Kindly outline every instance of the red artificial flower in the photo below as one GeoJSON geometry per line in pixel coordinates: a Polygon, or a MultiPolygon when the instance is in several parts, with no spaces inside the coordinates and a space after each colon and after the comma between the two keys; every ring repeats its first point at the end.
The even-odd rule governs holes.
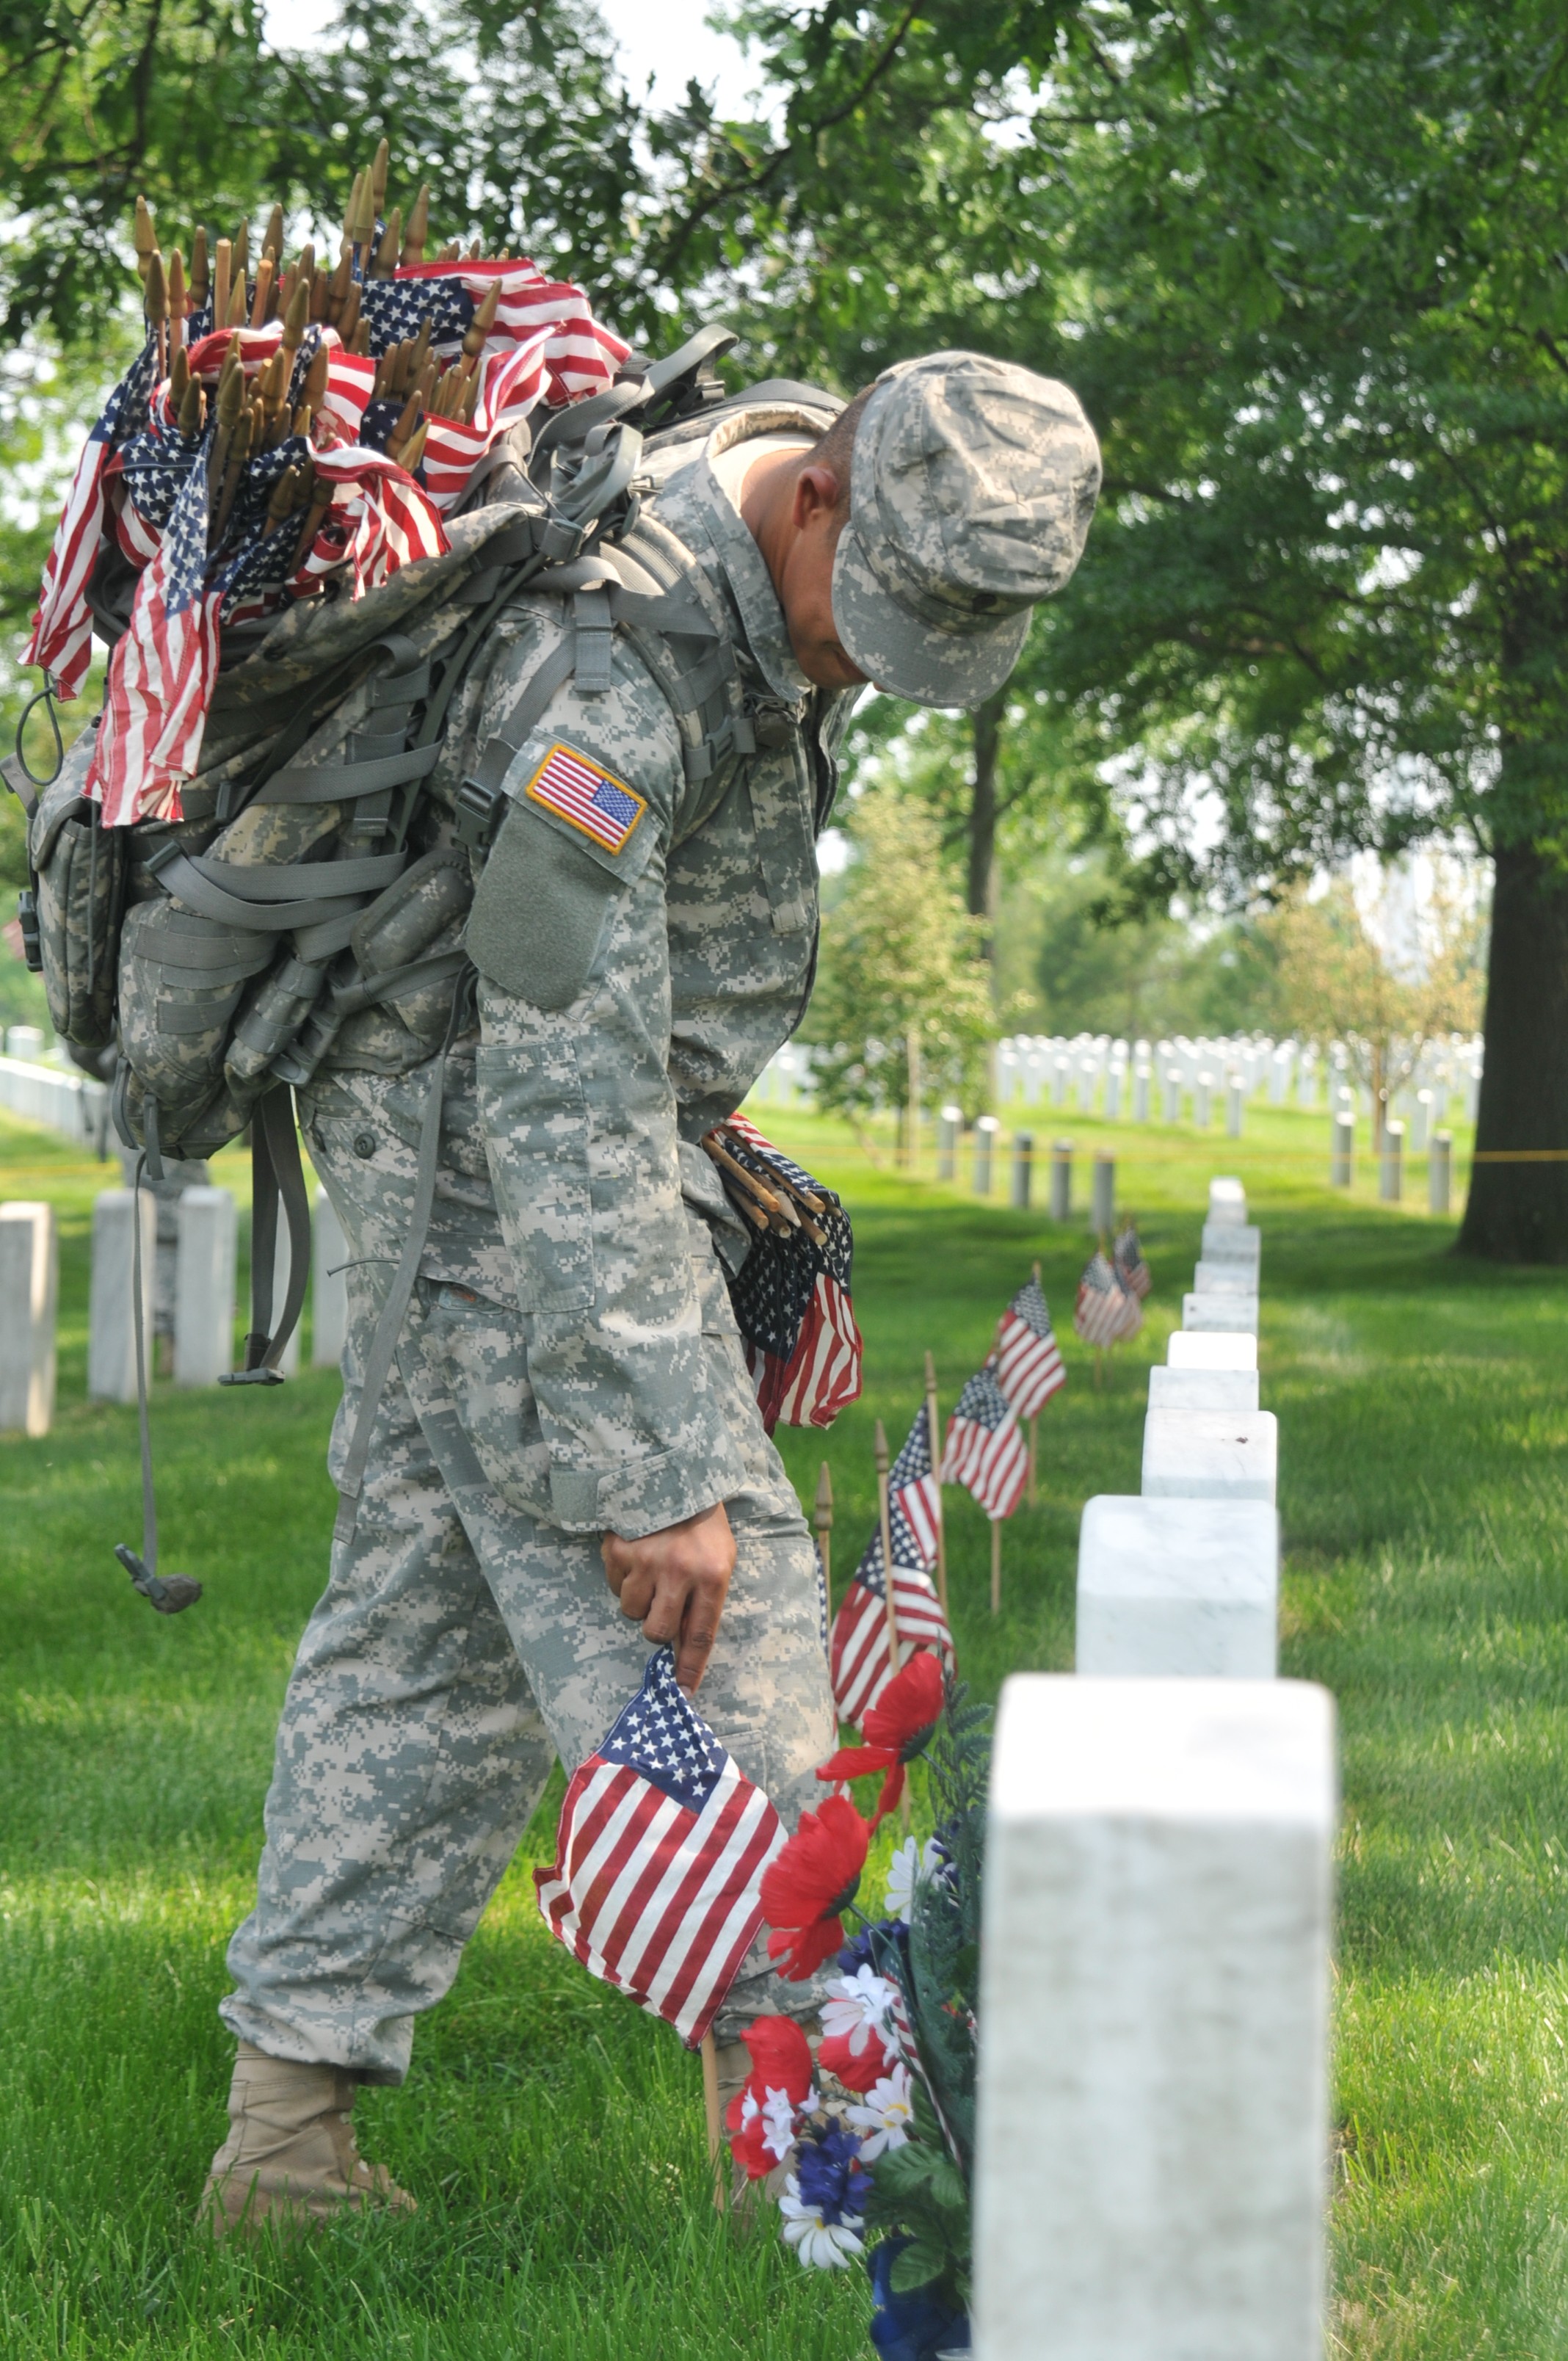
{"type": "Polygon", "coordinates": [[[862,1724],[864,1745],[840,1749],[816,1774],[824,1781],[839,1781],[881,1771],[886,1774],[871,1827],[873,1830],[897,1804],[905,1790],[906,1763],[925,1750],[939,1719],[945,1699],[941,1665],[934,1654],[922,1650],[884,1686],[876,1705],[867,1711],[862,1724]]]}
{"type": "Polygon", "coordinates": [[[784,2128],[776,2094],[783,2093],[792,2118],[811,2095],[815,2065],[806,2035],[795,2021],[779,2015],[757,2018],[742,2036],[752,2060],[752,2070],[741,2091],[730,2101],[724,2115],[732,2154],[751,2180],[762,2178],[783,2160],[776,2148],[784,2128]]]}
{"type": "Polygon", "coordinates": [[[767,1951],[786,1981],[804,1981],[844,1944],[841,1913],[854,1898],[866,1858],[871,1828],[845,1798],[833,1795],[816,1813],[803,1812],[797,1830],[769,1865],[762,1880],[761,1897],[764,1920],[771,1928],[767,1951]]]}
{"type": "Polygon", "coordinates": [[[889,2071],[887,2052],[880,2040],[868,2041],[858,2053],[852,2047],[853,2035],[824,2036],[817,2051],[817,2063],[824,2073],[830,2074],[843,2088],[864,2095],[889,2071]]]}

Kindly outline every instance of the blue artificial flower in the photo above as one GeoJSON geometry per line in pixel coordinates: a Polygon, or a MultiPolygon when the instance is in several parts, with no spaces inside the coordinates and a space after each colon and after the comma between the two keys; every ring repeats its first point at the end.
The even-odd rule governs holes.
{"type": "Polygon", "coordinates": [[[970,2350],[970,2326],[967,2313],[940,2301],[934,2284],[898,2293],[890,2286],[893,2263],[911,2241],[906,2236],[895,2235],[883,2240],[872,2252],[867,2266],[872,2283],[875,2308],[871,2326],[872,2342],[883,2361],[939,2361],[939,2356],[970,2350]]]}
{"type": "Polygon", "coordinates": [[[823,2224],[829,2225],[861,2215],[872,2176],[860,2162],[860,2140],[839,2121],[830,2120],[821,2128],[809,2125],[800,2139],[795,2177],[801,2201],[815,2211],[823,2224]]]}
{"type": "Polygon", "coordinates": [[[840,1949],[838,1954],[838,1965],[846,1975],[854,1975],[861,1966],[873,1966],[872,1949],[872,1927],[867,1926],[859,1929],[840,1949]]]}

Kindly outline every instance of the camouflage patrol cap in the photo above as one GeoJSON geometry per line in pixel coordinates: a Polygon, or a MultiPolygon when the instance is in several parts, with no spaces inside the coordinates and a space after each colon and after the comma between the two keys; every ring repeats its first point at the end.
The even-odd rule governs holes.
{"type": "Polygon", "coordinates": [[[943,351],[895,366],[879,379],[853,436],[850,514],[839,540],[830,594],[839,638],[857,666],[879,687],[924,705],[976,708],[1006,680],[1023,647],[1033,605],[1067,584],[1081,554],[1101,479],[1099,446],[1078,400],[1066,386],[1011,364],[964,351],[943,351]]]}

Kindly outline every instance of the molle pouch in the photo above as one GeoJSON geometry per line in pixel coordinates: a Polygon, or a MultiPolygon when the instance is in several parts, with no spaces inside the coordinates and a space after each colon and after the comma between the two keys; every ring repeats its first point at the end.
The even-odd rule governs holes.
{"type": "Polygon", "coordinates": [[[29,861],[37,877],[37,912],[45,990],[51,1022],[61,1038],[83,1049],[102,1048],[113,1038],[119,940],[129,863],[127,829],[104,829],[98,805],[83,796],[82,787],[91,758],[93,735],[88,730],[70,751],[59,776],[40,795],[29,824],[29,861]]]}
{"type": "Polygon", "coordinates": [[[244,929],[203,917],[153,887],[152,897],[134,902],[125,920],[119,970],[120,1048],[146,1089],[168,1110],[192,1110],[204,1104],[223,1085],[231,1031],[247,984],[289,955],[274,933],[244,929]]]}
{"type": "Polygon", "coordinates": [[[349,940],[360,976],[334,992],[334,1005],[341,1019],[333,1047],[334,1063],[391,1074],[422,1062],[439,1049],[446,1032],[457,976],[467,961],[460,941],[474,895],[469,857],[456,848],[437,848],[415,862],[356,919],[349,940]]]}

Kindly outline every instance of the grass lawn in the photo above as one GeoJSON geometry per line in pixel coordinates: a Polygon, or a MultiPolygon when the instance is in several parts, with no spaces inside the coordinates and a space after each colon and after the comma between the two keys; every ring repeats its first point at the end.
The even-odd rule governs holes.
{"type": "MultiPolygon", "coordinates": [[[[158,1396],[164,1565],[201,1576],[207,1597],[183,1619],[158,1619],[133,1594],[110,1549],[140,1532],[132,1411],[84,1403],[87,1217],[104,1172],[40,1132],[0,1117],[0,1196],[49,1195],[61,1210],[64,1246],[60,1413],[49,1439],[0,1443],[0,2346],[14,2356],[571,2357],[571,2361],[841,2361],[863,2349],[863,2288],[805,2274],[772,2238],[734,2245],[707,2205],[697,2069],[667,2032],[587,1979],[542,1933],[520,1859],[473,1943],[453,1996],[420,2030],[408,2085],[361,2100],[362,2141],[421,2201],[415,2222],[349,2227],[294,2255],[216,2253],[191,2229],[191,2209],[222,2125],[229,2048],[215,2015],[226,1936],[250,1896],[274,1719],[298,1631],[323,1581],[333,1501],[321,1460],[336,1385],[320,1372],[276,1391],[158,1396]]],[[[1338,2350],[1405,2361],[1568,2355],[1568,1604],[1564,1275],[1493,1271],[1451,1260],[1452,1224],[1326,1190],[1326,1117],[1257,1112],[1245,1139],[1057,1120],[1084,1148],[1113,1140],[1156,1279],[1146,1330],[1100,1391],[1069,1333],[1069,1383],[1041,1421],[1039,1502],[1006,1529],[1003,1616],[987,1614],[987,1531],[967,1499],[949,1494],[954,1618],[963,1670],[988,1695],[1012,1668],[1069,1665],[1077,1521],[1091,1492],[1137,1488],[1145,1367],[1179,1316],[1211,1170],[1240,1170],[1265,1230],[1264,1401],[1280,1415],[1287,1671],[1329,1684],[1343,1713],[1344,1784],[1334,2229],[1338,2350]]],[[[899,1175],[828,1126],[784,1116],[773,1127],[847,1194],[858,1219],[857,1303],[868,1345],[867,1397],[825,1437],[782,1438],[805,1499],[827,1454],[837,1494],[836,1587],[845,1579],[874,1515],[871,1422],[883,1415],[895,1447],[917,1405],[922,1351],[934,1349],[947,1407],[1035,1255],[1064,1326],[1088,1235],[899,1175]]],[[[524,1850],[537,1859],[554,1833],[551,1795],[524,1850]]]]}

